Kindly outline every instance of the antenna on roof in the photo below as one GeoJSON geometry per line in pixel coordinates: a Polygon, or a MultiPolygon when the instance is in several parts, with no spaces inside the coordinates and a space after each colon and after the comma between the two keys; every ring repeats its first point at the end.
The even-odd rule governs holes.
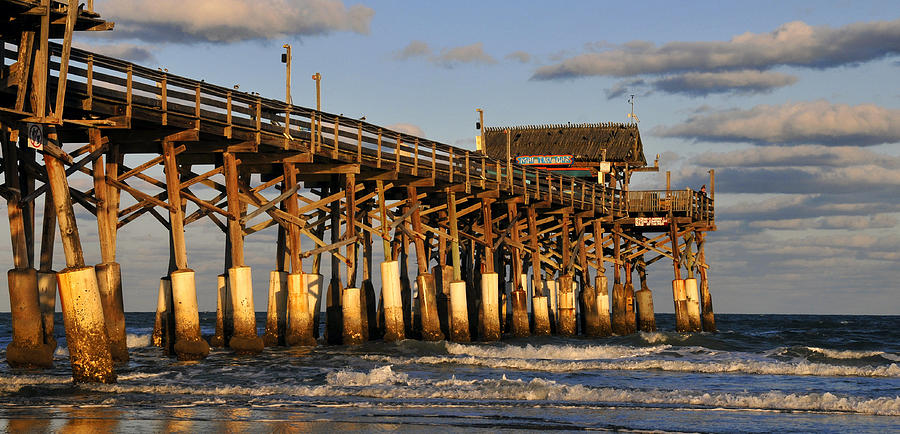
{"type": "Polygon", "coordinates": [[[629,100],[626,102],[630,103],[631,107],[631,112],[626,116],[629,118],[633,119],[635,123],[636,123],[640,122],[637,116],[634,112],[634,107],[635,95],[631,93],[629,100]]]}

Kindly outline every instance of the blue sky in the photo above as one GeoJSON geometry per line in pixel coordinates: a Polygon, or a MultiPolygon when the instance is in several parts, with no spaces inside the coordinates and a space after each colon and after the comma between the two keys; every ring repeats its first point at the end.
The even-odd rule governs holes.
{"type": "MultiPolygon", "coordinates": [[[[677,187],[705,184],[707,169],[717,168],[718,232],[709,237],[708,250],[714,304],[719,312],[900,314],[900,222],[900,87],[900,5],[893,1],[615,2],[550,2],[528,1],[456,2],[293,0],[96,1],[94,8],[105,18],[117,22],[117,30],[98,36],[79,35],[75,44],[178,74],[277,98],[284,94],[284,68],[279,59],[284,42],[293,45],[293,103],[314,107],[313,72],[324,74],[324,110],[406,130],[450,144],[474,149],[475,108],[484,108],[488,126],[546,123],[626,121],[628,94],[637,94],[636,109],[648,158],[659,152],[677,187]]],[[[120,247],[126,282],[140,282],[147,290],[126,289],[126,310],[152,310],[156,294],[151,281],[165,270],[128,271],[135,258],[152,256],[164,262],[168,247],[154,239],[120,247]]],[[[650,272],[658,312],[671,312],[671,266],[659,262],[650,272]]],[[[220,247],[196,253],[193,267],[212,276],[198,276],[198,285],[213,278],[221,266],[220,247]]],[[[264,308],[268,253],[260,253],[255,279],[257,309],[264,308]]],[[[635,177],[636,187],[664,188],[664,174],[635,177]]],[[[138,236],[156,223],[151,218],[128,226],[120,237],[138,236]]],[[[188,249],[204,249],[204,239],[220,237],[209,227],[205,235],[190,234],[188,249]]],[[[215,309],[212,294],[200,294],[200,309],[215,309]]],[[[271,233],[248,244],[264,250],[271,233]]],[[[95,223],[85,219],[82,231],[96,233],[95,223]]],[[[84,237],[90,256],[95,238],[84,237]]]]}

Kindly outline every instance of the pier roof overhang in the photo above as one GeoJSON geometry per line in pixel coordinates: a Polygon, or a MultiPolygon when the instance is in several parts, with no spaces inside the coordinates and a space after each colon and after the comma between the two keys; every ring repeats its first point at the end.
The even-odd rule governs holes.
{"type": "Polygon", "coordinates": [[[576,161],[601,161],[605,150],[606,161],[624,163],[634,166],[643,167],[647,164],[644,154],[639,130],[636,124],[612,123],[586,123],[584,124],[561,124],[503,127],[489,127],[485,129],[485,152],[490,157],[503,160],[507,155],[507,129],[510,136],[510,152],[512,157],[524,155],[573,155],[576,161]]]}

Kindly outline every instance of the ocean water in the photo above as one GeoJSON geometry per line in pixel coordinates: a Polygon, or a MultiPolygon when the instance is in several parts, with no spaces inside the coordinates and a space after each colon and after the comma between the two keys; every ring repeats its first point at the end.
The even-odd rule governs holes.
{"type": "MultiPolygon", "coordinates": [[[[60,344],[53,369],[40,371],[16,370],[0,364],[0,430],[15,432],[86,430],[93,432],[210,432],[361,431],[646,430],[690,432],[900,432],[900,316],[716,315],[720,332],[687,334],[664,331],[598,339],[553,337],[503,340],[497,343],[432,343],[409,340],[397,343],[374,342],[355,347],[322,345],[306,349],[268,348],[259,356],[236,356],[226,349],[214,349],[205,361],[180,363],[149,344],[153,313],[128,313],[127,328],[131,362],[118,368],[117,385],[73,385],[61,323],[56,324],[60,344]]],[[[5,348],[11,338],[8,312],[0,315],[0,358],[5,359],[5,348]]],[[[660,330],[673,330],[673,315],[657,314],[660,330]]],[[[204,334],[211,334],[214,314],[201,314],[204,334]]]]}

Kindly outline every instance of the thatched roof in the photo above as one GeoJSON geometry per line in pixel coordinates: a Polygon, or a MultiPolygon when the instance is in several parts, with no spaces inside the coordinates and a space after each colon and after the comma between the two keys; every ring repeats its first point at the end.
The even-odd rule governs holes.
{"type": "Polygon", "coordinates": [[[489,127],[485,129],[485,151],[490,157],[502,160],[506,158],[506,130],[510,130],[510,145],[512,157],[523,155],[574,155],[576,160],[600,161],[605,148],[607,161],[646,165],[646,159],[644,155],[639,131],[636,124],[610,123],[594,123],[592,124],[566,124],[505,127],[489,127]]]}

